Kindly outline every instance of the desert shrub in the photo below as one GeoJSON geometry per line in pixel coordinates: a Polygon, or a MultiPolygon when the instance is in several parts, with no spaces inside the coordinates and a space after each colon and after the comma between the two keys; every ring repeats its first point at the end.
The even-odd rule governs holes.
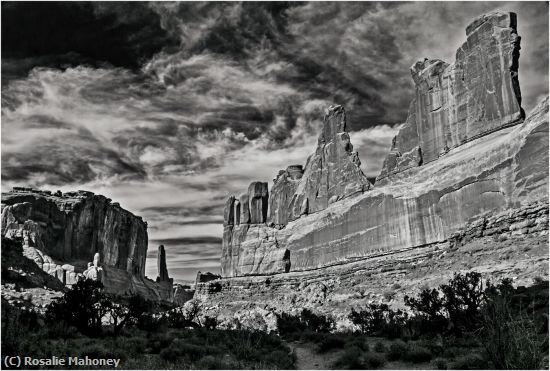
{"type": "Polygon", "coordinates": [[[310,329],[315,332],[330,332],[335,326],[334,321],[330,318],[324,315],[316,314],[311,311],[307,309],[303,309],[300,315],[300,318],[303,323],[307,326],[305,327],[310,329]]]}
{"type": "Polygon", "coordinates": [[[387,356],[390,361],[394,361],[399,359],[403,357],[406,353],[408,351],[408,347],[406,343],[404,341],[400,340],[396,340],[390,344],[387,356]]]}
{"type": "Polygon", "coordinates": [[[409,361],[413,363],[418,363],[427,362],[431,360],[432,358],[432,354],[428,348],[417,346],[413,346],[411,347],[410,347],[406,354],[404,358],[409,361]]]}
{"type": "Polygon", "coordinates": [[[148,343],[146,338],[140,337],[135,336],[133,337],[125,337],[120,339],[121,346],[124,350],[126,354],[134,356],[138,356],[144,353],[146,349],[148,343]]]}
{"type": "Polygon", "coordinates": [[[404,298],[405,304],[415,312],[417,318],[410,324],[419,334],[438,334],[447,333],[450,329],[456,334],[461,334],[475,332],[480,328],[481,310],[486,294],[481,278],[481,274],[476,272],[468,272],[464,274],[456,273],[448,283],[440,286],[439,290],[424,288],[416,299],[408,296],[404,298]]]}
{"type": "Polygon", "coordinates": [[[455,332],[460,333],[473,331],[478,329],[480,325],[481,315],[481,306],[485,298],[485,292],[480,272],[468,272],[464,275],[456,273],[449,283],[439,286],[444,295],[444,306],[455,332]]]}
{"type": "Polygon", "coordinates": [[[377,341],[374,347],[375,352],[382,353],[383,353],[387,350],[386,349],[385,345],[381,342],[379,341],[378,343],[377,341]]]}
{"type": "Polygon", "coordinates": [[[226,361],[220,357],[216,357],[212,355],[208,355],[203,357],[194,364],[194,368],[198,369],[207,370],[221,370],[230,368],[226,361]]]}
{"type": "Polygon", "coordinates": [[[160,354],[160,358],[168,362],[176,362],[181,356],[181,354],[179,350],[172,347],[168,347],[161,350],[159,356],[160,354]]]}
{"type": "Polygon", "coordinates": [[[105,297],[102,282],[91,280],[80,281],[73,285],[71,289],[64,294],[64,296],[53,302],[47,307],[46,316],[48,322],[53,323],[64,321],[70,325],[75,327],[81,332],[88,335],[99,335],[101,332],[102,320],[108,310],[104,307],[105,297]]]}
{"type": "Polygon", "coordinates": [[[446,370],[448,366],[447,365],[447,360],[443,358],[437,358],[433,360],[433,363],[437,370],[446,370]]]}
{"type": "Polygon", "coordinates": [[[303,309],[300,315],[292,315],[284,312],[277,315],[277,325],[279,334],[286,335],[305,331],[306,329],[315,332],[330,332],[335,326],[334,320],[324,315],[314,313],[308,309],[303,309]]]}
{"type": "Polygon", "coordinates": [[[365,365],[362,356],[361,350],[357,347],[350,347],[344,351],[342,355],[337,358],[333,365],[333,369],[349,369],[351,370],[364,369],[365,365]]]}
{"type": "Polygon", "coordinates": [[[384,336],[390,338],[395,338],[401,336],[408,316],[407,313],[400,310],[395,311],[389,308],[388,304],[377,304],[371,303],[366,307],[358,311],[352,308],[351,312],[348,316],[352,323],[359,327],[360,333],[373,336],[384,336]]]}
{"type": "Polygon", "coordinates": [[[217,318],[208,316],[205,316],[204,320],[203,321],[203,327],[210,330],[214,330],[216,329],[218,325],[218,321],[217,318]]]}
{"type": "Polygon", "coordinates": [[[320,352],[320,353],[335,349],[339,349],[343,348],[346,343],[344,339],[338,336],[333,335],[329,335],[322,339],[317,348],[318,352],[320,352]]]}
{"type": "Polygon", "coordinates": [[[364,359],[363,363],[369,366],[370,369],[375,369],[380,367],[384,365],[386,361],[385,357],[381,354],[373,353],[369,353],[364,356],[364,359]]]}
{"type": "Polygon", "coordinates": [[[369,346],[367,341],[366,341],[365,337],[361,336],[354,336],[347,342],[346,346],[352,347],[353,346],[357,347],[363,351],[365,351],[365,352],[369,350],[369,346]]]}
{"type": "Polygon", "coordinates": [[[548,354],[548,335],[547,330],[540,333],[540,327],[533,312],[529,313],[514,304],[513,299],[514,291],[509,282],[505,281],[499,285],[488,290],[488,299],[483,311],[482,321],[483,325],[482,335],[484,347],[488,358],[497,369],[536,369],[543,368],[545,364],[545,358],[548,354]]]}
{"type": "Polygon", "coordinates": [[[298,315],[294,315],[287,313],[283,312],[277,315],[277,327],[280,335],[285,335],[302,332],[306,328],[305,323],[303,323],[298,315]]]}
{"type": "Polygon", "coordinates": [[[478,369],[487,369],[488,365],[487,361],[479,354],[475,353],[459,356],[455,361],[450,364],[450,368],[459,370],[478,369]]]}

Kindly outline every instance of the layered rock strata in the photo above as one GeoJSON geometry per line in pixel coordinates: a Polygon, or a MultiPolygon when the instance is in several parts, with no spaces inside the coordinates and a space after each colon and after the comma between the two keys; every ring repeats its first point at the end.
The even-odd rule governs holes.
{"type": "Polygon", "coordinates": [[[120,207],[120,205],[103,196],[84,191],[62,193],[36,190],[26,187],[15,187],[11,192],[2,193],[1,235],[9,239],[23,239],[23,255],[35,262],[42,270],[55,277],[65,285],[70,286],[84,278],[101,281],[109,292],[124,295],[140,294],[148,299],[172,301],[173,296],[172,281],[168,276],[165,262],[159,275],[164,279],[157,283],[144,277],[145,260],[147,252],[147,224],[139,217],[120,207]]]}
{"type": "Polygon", "coordinates": [[[282,248],[277,239],[277,230],[284,228],[287,224],[303,216],[320,212],[336,201],[365,192],[372,187],[360,168],[358,154],[354,151],[347,132],[345,111],[342,106],[331,106],[326,112],[322,129],[315,152],[307,160],[305,168],[300,165],[292,165],[279,172],[269,194],[267,183],[257,182],[251,183],[247,192],[238,197],[231,196],[227,199],[224,211],[224,230],[222,252],[222,276],[232,276],[288,272],[291,266],[290,251],[286,248],[282,248]]]}
{"type": "Polygon", "coordinates": [[[325,314],[335,319],[340,330],[350,329],[351,325],[348,316],[352,308],[362,308],[370,303],[384,303],[396,308],[403,308],[403,296],[415,295],[424,287],[436,287],[450,279],[455,272],[477,271],[486,279],[496,282],[504,278],[512,279],[515,286],[530,286],[535,280],[548,279],[548,202],[533,202],[520,207],[495,213],[488,213],[450,233],[446,241],[415,247],[407,247],[390,252],[383,252],[355,261],[330,266],[322,269],[267,276],[257,276],[226,278],[197,285],[195,298],[202,301],[205,315],[217,317],[223,326],[231,327],[234,321],[258,310],[272,314],[281,312],[296,313],[305,308],[325,314]]]}
{"type": "MultiPolygon", "coordinates": [[[[511,13],[496,13],[476,19],[467,29],[468,40],[457,53],[457,62],[451,67],[437,61],[424,61],[416,65],[413,72],[417,90],[407,122],[394,141],[392,149],[399,148],[400,155],[394,157],[394,163],[407,164],[368,192],[357,192],[363,182],[345,135],[345,115],[340,106],[329,108],[316,152],[308,161],[300,179],[294,179],[282,172],[271,189],[271,223],[232,225],[226,222],[222,251],[222,275],[226,277],[274,274],[312,270],[442,242],[454,231],[486,213],[493,213],[548,199],[548,98],[544,99],[523,122],[517,79],[518,38],[515,32],[515,15],[511,13]],[[296,208],[304,199],[307,212],[297,219],[296,208]],[[454,81],[456,75],[444,75],[461,69],[460,82],[454,81]],[[288,196],[296,185],[293,197],[288,196]]],[[[389,173],[387,160],[384,172],[389,173]]]]}
{"type": "Polygon", "coordinates": [[[83,191],[52,194],[48,192],[31,190],[23,188],[15,188],[10,192],[2,193],[2,203],[1,232],[4,237],[20,236],[24,238],[25,245],[37,248],[53,258],[64,261],[79,260],[86,261],[97,252],[102,256],[103,263],[115,268],[124,270],[133,275],[143,277],[147,247],[147,224],[139,217],[134,215],[106,197],[83,191]]]}
{"type": "Polygon", "coordinates": [[[411,73],[416,89],[416,95],[411,104],[407,121],[393,141],[391,150],[384,164],[383,169],[377,180],[377,184],[385,183],[392,174],[436,160],[450,150],[476,138],[517,123],[525,117],[521,105],[521,96],[518,77],[520,38],[517,33],[517,19],[515,13],[493,13],[478,17],[466,29],[467,41],[456,51],[456,61],[450,65],[438,59],[426,59],[416,62],[411,68],[411,73]]]}

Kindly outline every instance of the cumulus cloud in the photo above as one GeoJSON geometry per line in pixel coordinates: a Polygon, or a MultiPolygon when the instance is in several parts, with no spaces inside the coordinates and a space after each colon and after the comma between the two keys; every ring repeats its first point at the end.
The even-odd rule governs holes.
{"type": "Polygon", "coordinates": [[[193,278],[196,270],[218,269],[223,204],[228,194],[239,194],[254,180],[271,181],[278,171],[292,164],[303,164],[315,147],[325,107],[335,103],[346,106],[351,141],[361,157],[363,171],[372,179],[377,176],[392,139],[405,119],[413,88],[408,69],[418,58],[431,57],[453,62],[456,49],[464,39],[464,28],[476,15],[497,9],[517,11],[521,40],[520,79],[526,112],[537,103],[537,99],[548,92],[548,3],[498,2],[423,2],[244,3],[154,2],[130,7],[125,3],[95,3],[42,5],[38,10],[2,2],[2,28],[5,35],[18,24],[27,26],[2,43],[2,188],[21,184],[60,190],[87,189],[108,196],[148,220],[151,245],[147,273],[155,277],[155,246],[164,240],[169,256],[169,271],[177,280],[193,278]],[[84,29],[77,32],[70,18],[89,21],[84,29]],[[56,23],[50,34],[43,24],[56,23]],[[60,32],[70,35],[64,44],[60,32]]]}

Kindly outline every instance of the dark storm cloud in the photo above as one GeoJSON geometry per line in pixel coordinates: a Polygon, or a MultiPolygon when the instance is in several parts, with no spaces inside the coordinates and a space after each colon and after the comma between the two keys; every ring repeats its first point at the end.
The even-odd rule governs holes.
{"type": "Polygon", "coordinates": [[[2,2],[2,52],[3,56],[2,67],[3,80],[23,75],[35,66],[59,67],[69,65],[73,66],[84,63],[98,66],[107,63],[117,66],[135,68],[161,49],[177,45],[177,39],[172,37],[160,27],[159,16],[144,3],[134,2],[95,2],[2,2]],[[16,67],[15,57],[26,62],[16,67]]]}
{"type": "MultiPolygon", "coordinates": [[[[371,178],[377,176],[392,139],[404,119],[414,91],[409,68],[417,59],[428,57],[453,62],[456,50],[465,39],[465,27],[477,15],[498,9],[515,11],[518,15],[518,31],[521,36],[520,81],[524,106],[528,112],[548,90],[548,4],[540,2],[390,2],[386,3],[368,2],[269,2],[39,3],[2,3],[2,187],[23,184],[66,190],[87,188],[110,197],[148,220],[151,240],[173,239],[175,252],[191,260],[205,252],[219,257],[219,243],[201,239],[221,236],[223,205],[227,196],[245,191],[252,180],[271,181],[278,171],[291,164],[303,164],[315,147],[325,108],[334,103],[345,105],[352,144],[359,153],[365,173],[371,178]]],[[[188,278],[193,274],[186,268],[179,272],[188,278]]],[[[209,256],[202,264],[212,264],[209,256]]]]}

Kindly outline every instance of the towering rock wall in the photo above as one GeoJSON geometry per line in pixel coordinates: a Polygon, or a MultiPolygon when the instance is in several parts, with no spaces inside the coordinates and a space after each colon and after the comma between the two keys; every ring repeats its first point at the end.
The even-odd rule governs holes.
{"type": "Polygon", "coordinates": [[[372,189],[359,169],[357,156],[353,153],[345,127],[345,112],[340,106],[333,106],[328,111],[316,151],[307,161],[303,174],[292,177],[288,169],[277,176],[271,191],[268,224],[231,224],[227,212],[222,251],[222,275],[228,277],[304,271],[397,253],[401,251],[446,241],[452,232],[462,227],[471,220],[534,202],[548,202],[548,99],[542,101],[524,122],[517,77],[519,41],[514,13],[495,13],[477,18],[467,29],[467,42],[457,51],[457,62],[451,66],[437,60],[425,60],[412,67],[417,94],[411,103],[407,121],[395,139],[376,187],[372,189]]]}
{"type": "Polygon", "coordinates": [[[517,123],[525,117],[521,105],[521,96],[518,78],[520,40],[516,28],[516,15],[512,13],[494,13],[481,16],[474,20],[466,29],[467,41],[456,51],[456,61],[452,66],[438,59],[417,61],[411,68],[411,73],[416,89],[416,95],[409,109],[409,115],[402,129],[394,139],[391,150],[385,162],[381,173],[376,182],[380,184],[390,181],[389,176],[398,172],[436,160],[450,150],[476,138],[517,123]]]}
{"type": "Polygon", "coordinates": [[[101,263],[127,272],[132,275],[143,278],[147,248],[147,225],[141,218],[120,207],[120,205],[103,196],[84,191],[52,194],[48,192],[15,187],[12,192],[2,193],[1,234],[6,237],[21,235],[27,245],[39,249],[53,258],[64,261],[81,260],[88,261],[98,252],[101,257],[101,263]]]}
{"type": "Polygon", "coordinates": [[[84,191],[60,193],[35,190],[28,188],[16,187],[11,192],[2,193],[1,233],[4,238],[23,238],[23,255],[32,260],[45,272],[55,277],[64,284],[69,286],[84,278],[102,281],[107,291],[121,295],[139,294],[150,300],[173,301],[172,279],[168,276],[164,248],[159,249],[159,278],[157,282],[144,277],[145,262],[147,253],[147,224],[141,219],[103,196],[84,191]]]}
{"type": "Polygon", "coordinates": [[[237,197],[231,196],[227,199],[224,211],[224,229],[222,251],[222,276],[233,276],[287,272],[291,269],[290,251],[280,245],[277,235],[278,230],[302,216],[319,212],[327,208],[330,204],[350,196],[362,193],[372,187],[360,168],[360,163],[357,152],[354,152],[347,132],[345,111],[342,106],[331,106],[326,112],[322,129],[315,152],[308,159],[304,168],[300,165],[291,165],[285,170],[281,170],[274,180],[274,184],[269,194],[267,183],[257,182],[251,183],[247,192],[237,197]]]}

